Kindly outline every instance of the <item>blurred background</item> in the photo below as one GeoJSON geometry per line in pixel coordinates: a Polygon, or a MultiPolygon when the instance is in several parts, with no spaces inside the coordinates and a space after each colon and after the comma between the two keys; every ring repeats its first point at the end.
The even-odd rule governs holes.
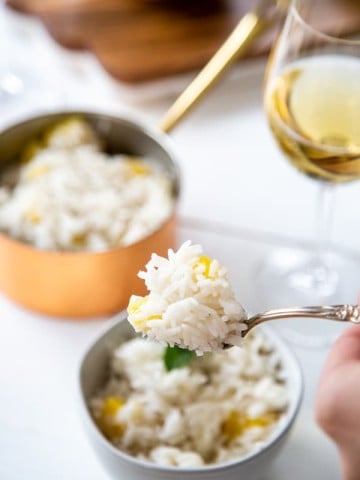
{"type": "MultiPolygon", "coordinates": [[[[153,0],[63,1],[9,0],[1,3],[1,73],[2,83],[0,127],[17,119],[44,110],[83,107],[96,108],[116,112],[129,112],[155,126],[172,102],[216,50],[239,20],[256,3],[251,1],[214,0],[207,2],[153,0]]],[[[207,220],[223,222],[231,226],[305,241],[312,240],[315,186],[313,181],[297,173],[284,159],[273,142],[262,108],[263,80],[267,55],[279,25],[274,25],[252,45],[246,54],[195,111],[172,134],[182,163],[184,179],[180,213],[207,220]],[[191,182],[192,169],[194,165],[206,174],[206,182],[191,182]]],[[[356,183],[349,183],[338,190],[333,237],[333,241],[340,246],[358,252],[357,229],[357,207],[354,197],[359,187],[356,183]]],[[[331,9],[325,1],[327,15],[319,15],[318,24],[326,23],[329,32],[342,32],[348,36],[360,30],[360,16],[357,2],[344,2],[342,14],[331,15],[331,9]]]]}

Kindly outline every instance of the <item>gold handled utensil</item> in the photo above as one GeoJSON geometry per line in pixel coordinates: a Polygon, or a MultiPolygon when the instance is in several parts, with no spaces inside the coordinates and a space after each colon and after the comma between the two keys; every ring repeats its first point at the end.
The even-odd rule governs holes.
{"type": "Polygon", "coordinates": [[[229,36],[201,71],[177,99],[160,121],[159,128],[168,134],[178,123],[199,101],[203,96],[219,79],[238,58],[246,52],[255,39],[279,18],[283,13],[287,4],[287,0],[261,0],[255,9],[244,15],[229,36]]]}

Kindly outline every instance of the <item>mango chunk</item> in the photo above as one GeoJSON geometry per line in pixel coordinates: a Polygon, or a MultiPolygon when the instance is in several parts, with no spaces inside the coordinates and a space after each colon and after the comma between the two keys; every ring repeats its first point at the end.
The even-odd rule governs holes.
{"type": "Polygon", "coordinates": [[[213,260],[209,257],[205,256],[200,256],[198,261],[193,265],[193,269],[195,269],[200,266],[204,267],[203,268],[202,274],[207,278],[212,278],[212,276],[210,274],[210,270],[211,264],[213,260]]]}

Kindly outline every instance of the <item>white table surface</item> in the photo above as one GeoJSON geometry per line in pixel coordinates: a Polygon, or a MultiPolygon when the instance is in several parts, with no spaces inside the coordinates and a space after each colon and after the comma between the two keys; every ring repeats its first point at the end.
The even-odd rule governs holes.
{"type": "MultiPolygon", "coordinates": [[[[202,243],[207,251],[227,265],[239,297],[246,308],[256,310],[258,303],[251,279],[257,263],[279,243],[311,240],[317,185],[291,168],[275,147],[267,126],[261,106],[261,94],[264,63],[245,63],[236,68],[172,135],[183,177],[182,197],[179,207],[181,219],[180,240],[190,239],[202,243]]],[[[26,311],[0,296],[2,327],[0,337],[0,480],[109,479],[87,441],[79,418],[75,397],[77,367],[83,351],[91,340],[102,328],[107,319],[78,322],[55,320],[26,311]]],[[[51,95],[31,95],[26,102],[10,107],[0,103],[0,129],[17,119],[41,111],[62,108],[86,108],[114,113],[131,113],[141,120],[155,125],[177,94],[189,81],[191,75],[135,87],[118,84],[108,77],[90,54],[64,52],[51,41],[35,19],[12,17],[12,37],[7,30],[8,48],[0,50],[0,65],[5,65],[5,53],[10,51],[12,67],[16,66],[15,58],[22,59],[22,68],[31,68],[33,74],[51,85],[51,95]],[[20,49],[24,55],[11,55],[20,49]]],[[[316,426],[313,417],[313,404],[317,381],[327,350],[294,348],[304,370],[306,390],[303,406],[291,440],[273,468],[263,480],[311,479],[322,480],[335,480],[340,478],[337,456],[333,446],[316,426]]],[[[360,226],[359,217],[360,183],[338,187],[333,240],[335,244],[360,258],[360,226]]],[[[360,283],[349,294],[354,300],[360,283]]]]}

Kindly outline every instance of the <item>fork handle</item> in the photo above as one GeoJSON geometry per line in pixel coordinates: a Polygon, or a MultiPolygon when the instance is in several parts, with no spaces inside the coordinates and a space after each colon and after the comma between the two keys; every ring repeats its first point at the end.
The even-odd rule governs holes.
{"type": "Polygon", "coordinates": [[[296,307],[276,309],[257,314],[247,320],[248,330],[249,330],[258,325],[267,321],[277,319],[299,317],[316,318],[346,322],[350,322],[356,324],[360,324],[360,306],[345,304],[344,305],[324,306],[316,306],[296,307]]]}

